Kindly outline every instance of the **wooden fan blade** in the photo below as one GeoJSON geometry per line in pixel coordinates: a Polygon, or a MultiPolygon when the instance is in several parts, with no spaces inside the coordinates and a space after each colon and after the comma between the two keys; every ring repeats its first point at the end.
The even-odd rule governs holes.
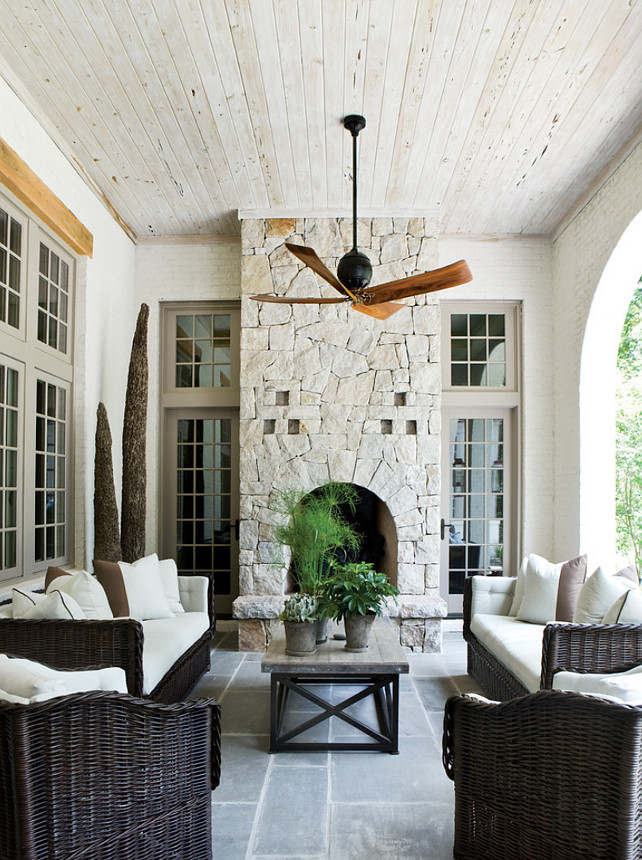
{"type": "Polygon", "coordinates": [[[313,249],[308,247],[285,242],[285,247],[302,262],[341,293],[342,295],[346,296],[346,290],[338,279],[324,264],[313,249]]]}
{"type": "Polygon", "coordinates": [[[290,298],[283,296],[277,296],[276,295],[252,295],[248,297],[252,300],[257,301],[277,303],[296,304],[329,304],[342,303],[348,301],[348,297],[342,298],[320,298],[294,297],[290,298]]]}
{"type": "Polygon", "coordinates": [[[383,302],[367,305],[362,303],[352,304],[351,308],[355,310],[378,319],[386,319],[405,307],[405,305],[388,302],[383,302]]]}
{"type": "Polygon", "coordinates": [[[370,306],[391,300],[443,290],[471,281],[473,276],[466,261],[462,260],[447,266],[403,279],[364,289],[360,294],[371,296],[370,306]]]}

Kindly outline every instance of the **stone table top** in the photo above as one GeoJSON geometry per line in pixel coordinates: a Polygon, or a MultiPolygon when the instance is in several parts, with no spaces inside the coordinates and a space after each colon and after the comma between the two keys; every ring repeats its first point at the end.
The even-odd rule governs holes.
{"type": "Polygon", "coordinates": [[[370,645],[366,652],[350,652],[345,649],[345,640],[335,640],[333,634],[343,629],[337,625],[328,625],[328,642],[317,645],[317,649],[313,654],[303,657],[290,656],[285,653],[285,633],[282,624],[270,642],[261,662],[261,672],[272,672],[286,674],[302,673],[323,675],[378,674],[405,674],[409,672],[409,664],[405,653],[398,641],[398,627],[385,617],[377,618],[371,629],[370,645]]]}

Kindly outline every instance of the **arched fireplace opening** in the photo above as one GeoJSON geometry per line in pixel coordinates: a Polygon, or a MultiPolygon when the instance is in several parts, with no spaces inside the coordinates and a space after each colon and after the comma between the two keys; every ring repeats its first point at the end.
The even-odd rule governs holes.
{"type": "MultiPolygon", "coordinates": [[[[360,538],[360,548],[355,551],[346,551],[346,561],[362,561],[371,562],[377,571],[385,573],[392,584],[397,586],[397,536],[394,520],[387,506],[376,494],[364,487],[354,484],[350,484],[357,496],[353,511],[348,503],[341,506],[341,515],[346,522],[352,526],[360,538]]],[[[294,591],[294,583],[288,574],[287,592],[294,591]]],[[[321,492],[323,488],[319,487],[307,495],[312,496],[321,492]]],[[[305,504],[306,495],[300,503],[305,504]]]]}

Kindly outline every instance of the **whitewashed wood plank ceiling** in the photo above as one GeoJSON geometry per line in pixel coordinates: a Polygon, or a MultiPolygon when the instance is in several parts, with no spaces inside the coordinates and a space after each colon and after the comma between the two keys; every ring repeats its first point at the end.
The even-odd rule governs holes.
{"type": "Polygon", "coordinates": [[[443,233],[496,234],[556,234],[642,138],[642,0],[19,0],[0,0],[0,71],[79,170],[137,238],[238,235],[238,210],[286,215],[350,212],[351,139],[340,123],[346,113],[364,113],[368,125],[359,138],[359,198],[361,215],[398,213],[440,217],[443,233]]]}

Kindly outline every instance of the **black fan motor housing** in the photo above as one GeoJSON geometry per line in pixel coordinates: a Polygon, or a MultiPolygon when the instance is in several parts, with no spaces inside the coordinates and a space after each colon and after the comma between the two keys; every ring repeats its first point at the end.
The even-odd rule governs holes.
{"type": "Polygon", "coordinates": [[[340,282],[351,291],[357,291],[363,289],[368,286],[371,280],[373,271],[371,263],[367,255],[355,248],[345,254],[339,261],[337,269],[337,276],[340,282]]]}

